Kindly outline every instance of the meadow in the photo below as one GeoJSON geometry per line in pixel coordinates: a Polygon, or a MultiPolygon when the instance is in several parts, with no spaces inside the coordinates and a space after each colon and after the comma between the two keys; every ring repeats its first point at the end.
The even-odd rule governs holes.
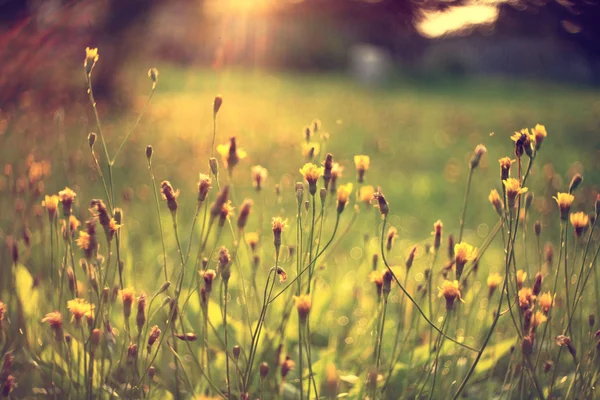
{"type": "Polygon", "coordinates": [[[383,87],[366,87],[343,75],[196,70],[167,65],[149,70],[136,65],[123,73],[133,106],[122,111],[93,98],[93,72],[103,66],[101,57],[87,51],[84,69],[70,78],[83,95],[75,101],[53,111],[39,107],[45,100],[23,96],[19,110],[0,113],[0,152],[4,174],[0,178],[0,261],[1,385],[3,394],[16,398],[309,398],[593,398],[599,371],[596,317],[600,311],[596,263],[600,244],[596,221],[600,207],[600,95],[593,89],[497,78],[417,79],[401,75],[383,87]]]}

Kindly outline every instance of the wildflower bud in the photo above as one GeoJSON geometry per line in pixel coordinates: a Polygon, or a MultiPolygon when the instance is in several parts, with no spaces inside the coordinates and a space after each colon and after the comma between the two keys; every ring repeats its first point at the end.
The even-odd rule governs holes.
{"type": "Polygon", "coordinates": [[[327,189],[323,188],[321,188],[319,192],[320,200],[322,205],[324,207],[327,194],[327,189]]]}
{"type": "Polygon", "coordinates": [[[281,368],[281,376],[283,380],[286,377],[289,372],[295,368],[295,363],[291,358],[290,356],[287,356],[284,362],[282,363],[281,368]]]}
{"type": "Polygon", "coordinates": [[[239,345],[235,345],[232,350],[233,355],[235,360],[237,361],[239,358],[241,351],[241,347],[239,345]]]}
{"type": "Polygon", "coordinates": [[[600,216],[600,194],[598,194],[595,203],[595,211],[596,217],[600,216]]]}
{"type": "Polygon", "coordinates": [[[204,257],[201,262],[202,268],[202,270],[206,270],[206,269],[208,265],[208,261],[209,261],[207,257],[204,257]]]}
{"type": "Polygon", "coordinates": [[[523,288],[523,283],[525,282],[527,275],[527,273],[526,272],[522,270],[518,270],[516,273],[516,279],[517,289],[519,289],[519,290],[523,288]]]}
{"type": "Polygon", "coordinates": [[[372,270],[375,271],[377,269],[379,256],[377,255],[379,254],[373,254],[372,259],[372,270]]]}
{"type": "Polygon", "coordinates": [[[523,337],[521,344],[521,348],[523,355],[527,357],[531,355],[533,352],[533,345],[534,339],[533,335],[528,335],[523,337]]]}
{"type": "Polygon", "coordinates": [[[569,194],[571,194],[579,187],[583,180],[583,176],[581,174],[577,173],[573,176],[573,177],[570,183],[569,188],[569,194]]]}
{"type": "Polygon", "coordinates": [[[287,274],[283,268],[279,267],[277,267],[276,271],[280,278],[280,281],[281,283],[287,280],[287,274]]]}
{"type": "Polygon", "coordinates": [[[510,176],[510,172],[511,164],[515,161],[513,160],[512,160],[508,157],[504,157],[500,159],[499,160],[500,167],[501,173],[501,181],[503,181],[507,180],[510,176]]]}
{"type": "Polygon", "coordinates": [[[66,344],[70,346],[72,342],[72,336],[69,334],[65,334],[64,337],[66,344]]]}
{"type": "Polygon", "coordinates": [[[541,223],[538,219],[534,224],[534,232],[537,237],[539,237],[541,233],[541,223]]]}
{"type": "Polygon", "coordinates": [[[533,315],[533,311],[531,309],[527,309],[524,314],[523,331],[524,333],[528,333],[531,327],[531,324],[533,315]]]}
{"type": "Polygon", "coordinates": [[[99,59],[98,50],[97,48],[92,48],[86,47],[86,57],[84,61],[84,68],[86,72],[86,75],[89,76],[90,75],[95,64],[98,60],[99,59]]]}
{"type": "Polygon", "coordinates": [[[152,366],[148,369],[148,375],[151,381],[153,379],[156,373],[156,367],[152,366]]]}
{"type": "Polygon", "coordinates": [[[552,265],[553,261],[554,250],[552,245],[549,241],[545,246],[545,258],[546,262],[548,265],[552,265]]]}
{"type": "Polygon", "coordinates": [[[137,345],[133,343],[132,343],[128,346],[127,357],[126,359],[128,364],[133,364],[135,361],[137,357],[138,353],[137,345]]]}
{"type": "Polygon", "coordinates": [[[93,147],[95,143],[97,137],[96,133],[92,132],[88,134],[88,142],[90,149],[93,149],[93,147]]]}
{"type": "Polygon", "coordinates": [[[167,202],[168,207],[171,212],[174,213],[177,211],[178,205],[177,198],[179,195],[179,190],[175,191],[169,181],[165,181],[161,182],[161,192],[163,197],[167,202]]]}
{"type": "Polygon", "coordinates": [[[270,368],[268,363],[264,362],[262,362],[259,367],[260,376],[261,380],[263,380],[268,376],[269,370],[270,368]]]}
{"type": "Polygon", "coordinates": [[[216,273],[213,269],[208,269],[207,271],[206,269],[202,275],[205,283],[205,288],[208,295],[212,292],[212,283],[215,277],[216,277],[216,273]]]}
{"type": "Polygon", "coordinates": [[[532,132],[535,144],[535,147],[536,151],[540,149],[543,142],[547,135],[547,132],[545,126],[539,124],[535,124],[537,125],[533,129],[532,127],[532,132]]]}
{"type": "Polygon", "coordinates": [[[150,164],[151,160],[153,153],[153,147],[151,145],[147,145],[145,152],[146,156],[147,159],[150,164]]]}
{"type": "Polygon", "coordinates": [[[254,202],[250,199],[245,199],[240,209],[240,213],[237,222],[238,229],[243,230],[247,222],[253,203],[254,202]]]}
{"type": "Polygon", "coordinates": [[[126,288],[121,291],[121,293],[123,304],[123,308],[125,319],[129,319],[131,312],[132,305],[134,300],[135,294],[134,290],[131,288],[126,288]]]}
{"type": "Polygon", "coordinates": [[[213,219],[220,216],[222,212],[225,205],[227,204],[229,196],[229,186],[226,185],[222,187],[221,191],[218,194],[214,202],[211,207],[210,211],[211,219],[213,219]]]}
{"type": "Polygon", "coordinates": [[[542,275],[541,273],[537,273],[535,277],[535,279],[532,291],[534,296],[538,296],[541,291],[542,282],[543,280],[542,275]]]}
{"type": "Polygon", "coordinates": [[[178,316],[178,310],[177,299],[170,299],[169,303],[170,311],[171,315],[172,313],[171,321],[174,322],[177,320],[178,316]]]}
{"type": "Polygon", "coordinates": [[[450,260],[454,260],[455,256],[454,251],[455,247],[454,238],[452,234],[451,233],[448,237],[448,255],[450,260]]]}
{"type": "Polygon", "coordinates": [[[415,244],[411,249],[407,258],[405,262],[406,267],[408,272],[412,266],[416,255],[417,247],[415,244]]]}
{"type": "Polygon", "coordinates": [[[216,95],[213,102],[213,115],[216,116],[222,105],[223,101],[223,99],[221,95],[216,95]]]}
{"type": "Polygon", "coordinates": [[[215,177],[218,177],[218,163],[216,159],[217,158],[211,157],[209,160],[209,166],[211,170],[211,171],[215,177]]]}
{"type": "Polygon", "coordinates": [[[73,269],[70,266],[67,270],[67,274],[68,282],[69,289],[72,295],[76,295],[76,281],[73,269]]]}
{"type": "Polygon", "coordinates": [[[500,283],[501,283],[503,279],[501,275],[497,273],[493,273],[488,276],[487,280],[488,290],[488,298],[492,298],[491,297],[500,283]]]}
{"type": "Polygon", "coordinates": [[[109,302],[110,296],[110,288],[106,287],[104,287],[101,294],[101,298],[103,303],[106,304],[109,302]]]}
{"type": "Polygon", "coordinates": [[[311,299],[310,295],[302,295],[294,297],[299,318],[300,322],[303,324],[305,323],[311,309],[311,299]]]}
{"type": "Polygon", "coordinates": [[[337,398],[339,390],[339,380],[337,371],[335,365],[329,364],[326,369],[325,376],[325,381],[324,385],[323,394],[328,398],[334,399],[337,398]]]}
{"type": "Polygon", "coordinates": [[[393,278],[392,274],[389,269],[386,269],[382,276],[383,280],[382,291],[383,296],[385,301],[387,301],[389,294],[391,290],[391,283],[393,278]]]}
{"type": "Polygon", "coordinates": [[[397,233],[397,229],[391,226],[388,230],[386,237],[386,249],[388,252],[392,249],[395,238],[399,237],[398,236],[397,233]]]}
{"type": "Polygon", "coordinates": [[[323,177],[324,185],[326,190],[328,189],[330,180],[331,180],[332,174],[333,162],[333,158],[332,154],[328,153],[326,157],[324,164],[324,168],[323,177]]]}
{"type": "Polygon", "coordinates": [[[92,330],[92,332],[90,336],[90,340],[92,349],[92,355],[98,347],[100,342],[101,337],[101,333],[100,329],[97,328],[92,330]]]}
{"type": "Polygon", "coordinates": [[[367,374],[367,387],[369,392],[376,392],[377,386],[378,374],[379,376],[378,371],[376,367],[371,367],[371,368],[367,374]]]}
{"type": "Polygon", "coordinates": [[[231,275],[231,270],[230,265],[231,261],[231,257],[227,248],[221,247],[219,254],[219,270],[222,280],[227,283],[231,275]]]}
{"type": "Polygon", "coordinates": [[[568,350],[574,359],[576,356],[576,350],[574,346],[573,346],[570,338],[566,336],[562,335],[558,335],[555,340],[557,345],[559,346],[563,346],[567,347],[568,350]]]}
{"type": "Polygon", "coordinates": [[[307,200],[304,203],[305,209],[308,213],[310,206],[310,202],[307,200]]]}
{"type": "Polygon", "coordinates": [[[525,195],[525,209],[527,213],[530,209],[534,199],[534,194],[531,192],[527,192],[525,195]]]}
{"type": "Polygon", "coordinates": [[[446,301],[446,310],[448,311],[454,309],[454,303],[457,298],[462,299],[458,281],[457,280],[453,281],[446,280],[444,281],[440,290],[446,301]]]}
{"type": "Polygon", "coordinates": [[[496,189],[493,189],[490,193],[490,194],[488,198],[490,202],[493,206],[497,214],[501,217],[503,216],[503,211],[504,205],[502,200],[496,189]]]}
{"type": "Polygon", "coordinates": [[[434,242],[433,246],[436,253],[439,249],[441,244],[442,236],[443,225],[440,219],[434,224],[434,233],[433,231],[434,237],[434,242]]]}
{"type": "Polygon", "coordinates": [[[185,341],[192,342],[197,340],[197,335],[194,333],[187,333],[183,334],[176,334],[175,336],[179,339],[183,341],[185,341]]]}
{"type": "Polygon", "coordinates": [[[487,152],[487,148],[482,144],[478,144],[480,145],[477,145],[472,156],[470,160],[470,167],[471,169],[475,169],[479,164],[482,156],[487,152]]]}
{"type": "Polygon", "coordinates": [[[561,193],[559,192],[556,197],[553,197],[557,202],[559,208],[562,221],[567,221],[571,207],[572,203],[574,200],[574,196],[569,193],[561,193]]]}
{"type": "Polygon", "coordinates": [[[281,235],[285,228],[288,220],[284,220],[280,217],[276,217],[272,219],[272,229],[274,237],[274,245],[276,250],[276,254],[278,255],[281,244],[281,235]]]}
{"type": "Polygon", "coordinates": [[[260,256],[257,254],[255,254],[253,258],[253,265],[254,271],[256,271],[260,265],[260,256]]]}
{"type": "Polygon", "coordinates": [[[364,181],[364,177],[367,170],[369,169],[370,165],[370,157],[366,155],[355,155],[354,158],[357,174],[357,179],[358,183],[363,183],[364,181]]]}
{"type": "Polygon", "coordinates": [[[151,79],[152,83],[152,89],[156,89],[155,88],[157,84],[159,72],[157,68],[150,68],[148,71],[148,77],[151,79]]]}
{"type": "Polygon", "coordinates": [[[206,199],[211,188],[211,180],[209,176],[201,173],[199,174],[198,191],[198,201],[199,203],[203,203],[206,199]]]}
{"type": "Polygon", "coordinates": [[[595,315],[593,314],[589,314],[588,319],[588,323],[591,330],[595,324],[595,315]]]}
{"type": "Polygon", "coordinates": [[[554,364],[552,360],[547,360],[544,364],[544,365],[543,369],[545,374],[548,374],[552,369],[554,364]]]}
{"type": "Polygon", "coordinates": [[[170,286],[171,285],[170,281],[165,281],[161,286],[156,294],[157,295],[164,293],[170,286]]]}
{"type": "Polygon", "coordinates": [[[302,183],[301,182],[297,182],[295,186],[296,196],[297,200],[297,204],[300,206],[302,204],[303,200],[303,190],[304,188],[302,183]]]}
{"type": "Polygon", "coordinates": [[[161,333],[161,331],[157,325],[154,325],[151,330],[148,338],[147,347],[148,352],[150,352],[151,348],[153,345],[158,339],[161,333]]]}
{"type": "Polygon", "coordinates": [[[307,143],[309,143],[312,135],[311,127],[310,126],[306,126],[304,129],[304,137],[307,143]]]}
{"type": "Polygon", "coordinates": [[[136,319],[137,326],[140,332],[146,321],[145,307],[146,305],[146,296],[143,292],[137,299],[138,303],[138,307],[136,319]]]}
{"type": "Polygon", "coordinates": [[[377,192],[374,193],[373,197],[377,199],[380,212],[382,216],[382,217],[386,217],[389,212],[389,206],[382,192],[381,193],[381,188],[378,187],[377,192]]]}

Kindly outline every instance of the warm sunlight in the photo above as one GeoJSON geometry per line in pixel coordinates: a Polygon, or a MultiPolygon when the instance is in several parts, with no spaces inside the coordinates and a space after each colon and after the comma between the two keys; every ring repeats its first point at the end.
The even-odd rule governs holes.
{"type": "Polygon", "coordinates": [[[218,13],[223,12],[231,12],[254,13],[262,13],[271,10],[276,4],[276,0],[212,0],[207,3],[207,8],[211,11],[218,13]]]}
{"type": "Polygon", "coordinates": [[[471,6],[456,7],[444,12],[438,12],[428,13],[425,19],[419,24],[418,29],[420,33],[427,37],[434,38],[453,32],[455,32],[470,26],[475,25],[494,22],[498,15],[498,11],[496,7],[492,5],[475,5],[471,6]]]}

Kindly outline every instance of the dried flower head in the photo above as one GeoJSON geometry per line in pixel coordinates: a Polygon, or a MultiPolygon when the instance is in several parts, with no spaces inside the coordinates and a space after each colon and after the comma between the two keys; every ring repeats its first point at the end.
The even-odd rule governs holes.
{"type": "Polygon", "coordinates": [[[236,137],[231,137],[228,144],[222,144],[217,146],[217,151],[221,156],[224,164],[226,168],[232,169],[238,164],[240,160],[245,158],[248,154],[242,149],[237,147],[236,137]]]}
{"type": "Polygon", "coordinates": [[[81,320],[84,316],[89,319],[93,318],[93,311],[95,307],[94,305],[90,304],[85,300],[80,298],[76,298],[67,302],[67,307],[72,316],[75,320],[78,325],[81,323],[81,320]]]}
{"type": "Polygon", "coordinates": [[[161,192],[163,199],[167,201],[168,208],[172,213],[176,212],[178,207],[177,198],[179,195],[179,190],[175,191],[169,181],[165,181],[161,182],[161,192]]]}
{"type": "Polygon", "coordinates": [[[572,194],[559,192],[557,196],[553,197],[556,201],[560,210],[561,216],[561,220],[567,221],[572,204],[574,200],[574,196],[572,194]]]}
{"type": "Polygon", "coordinates": [[[219,215],[219,227],[223,227],[225,223],[230,217],[234,216],[234,208],[231,201],[229,200],[223,204],[219,215]]]}
{"type": "Polygon", "coordinates": [[[160,328],[156,325],[154,326],[153,326],[149,334],[147,346],[148,352],[149,352],[154,343],[157,341],[161,333],[161,332],[160,328]]]}
{"type": "Polygon", "coordinates": [[[253,186],[257,189],[255,190],[260,191],[262,187],[263,182],[267,179],[268,175],[268,173],[267,169],[259,165],[258,165],[251,167],[251,171],[253,186]]]}
{"type": "Polygon", "coordinates": [[[442,286],[439,290],[440,294],[440,298],[442,295],[446,300],[446,310],[452,310],[454,307],[454,303],[457,298],[462,301],[461,293],[459,287],[459,283],[457,280],[451,281],[447,280],[443,282],[442,286]]]}
{"type": "Polygon", "coordinates": [[[583,212],[579,212],[575,213],[570,213],[570,221],[574,229],[574,234],[575,232],[576,237],[581,237],[581,236],[587,228],[589,224],[589,217],[587,213],[583,212]]]}
{"type": "Polygon", "coordinates": [[[329,188],[329,184],[331,180],[332,175],[333,163],[333,157],[331,153],[328,153],[324,162],[323,163],[324,169],[323,176],[324,186],[326,190],[329,188]]]}
{"type": "Polygon", "coordinates": [[[277,253],[279,252],[279,249],[281,245],[281,235],[287,225],[287,219],[285,219],[285,220],[280,217],[274,217],[272,220],[272,229],[274,237],[274,243],[277,253]]]}
{"type": "Polygon", "coordinates": [[[301,323],[304,323],[310,312],[311,308],[311,299],[310,295],[302,295],[298,296],[294,296],[294,298],[299,318],[301,323]]]}
{"type": "Polygon", "coordinates": [[[502,284],[503,278],[499,273],[492,273],[488,276],[487,281],[487,285],[489,290],[488,293],[488,297],[491,297],[498,286],[499,286],[501,282],[502,284]]]}
{"type": "Polygon", "coordinates": [[[222,187],[215,200],[211,207],[210,213],[211,215],[211,219],[213,219],[220,216],[223,210],[223,206],[227,203],[229,196],[229,186],[226,185],[222,187]]]}
{"type": "Polygon", "coordinates": [[[514,208],[516,203],[517,196],[524,193],[529,189],[525,188],[522,188],[520,180],[513,178],[509,178],[505,180],[504,179],[503,183],[505,187],[508,203],[509,208],[514,208]]]}
{"type": "Polygon", "coordinates": [[[353,184],[351,183],[347,183],[349,184],[342,185],[338,188],[337,193],[337,213],[341,213],[344,209],[349,200],[349,198],[353,188],[353,184]]]}
{"type": "Polygon", "coordinates": [[[502,200],[497,190],[493,189],[490,193],[490,194],[488,198],[490,202],[493,206],[497,214],[501,217],[503,216],[503,211],[504,205],[502,200]]]}
{"type": "Polygon", "coordinates": [[[569,193],[571,194],[580,186],[583,181],[583,177],[581,174],[577,173],[572,177],[572,178],[569,185],[569,193]]]}
{"type": "Polygon", "coordinates": [[[532,289],[533,295],[538,296],[541,290],[542,282],[543,282],[543,278],[541,273],[537,273],[535,276],[534,284],[532,289]]]}
{"type": "Polygon", "coordinates": [[[219,251],[219,270],[222,280],[227,283],[231,275],[231,270],[230,266],[231,262],[231,257],[229,252],[226,247],[221,247],[219,251]]]}

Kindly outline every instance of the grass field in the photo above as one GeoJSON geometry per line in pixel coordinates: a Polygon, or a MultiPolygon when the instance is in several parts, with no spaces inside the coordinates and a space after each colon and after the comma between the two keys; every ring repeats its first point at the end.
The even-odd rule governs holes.
{"type": "MultiPolygon", "coordinates": [[[[62,396],[108,398],[111,390],[123,397],[177,397],[251,394],[251,398],[314,398],[316,390],[324,399],[345,393],[351,398],[444,397],[456,393],[463,379],[468,398],[514,398],[591,395],[598,372],[590,314],[599,315],[598,282],[594,279],[579,293],[579,264],[584,253],[597,254],[598,236],[592,229],[577,241],[560,230],[559,210],[552,196],[565,191],[576,172],[585,176],[570,210],[592,212],[600,181],[600,92],[592,89],[558,86],[550,83],[491,79],[416,81],[402,76],[380,88],[368,88],[340,74],[305,75],[257,72],[188,70],[161,65],[157,88],[143,118],[115,160],[111,186],[100,137],[93,146],[108,186],[114,189],[115,205],[110,205],[88,146],[88,132],[98,132],[90,103],[72,104],[54,115],[25,107],[17,114],[4,116],[4,133],[0,136],[2,164],[13,166],[1,179],[0,236],[6,244],[1,256],[2,300],[7,306],[1,346],[14,356],[15,397],[32,396],[31,386],[62,396]],[[40,204],[45,194],[55,194],[67,186],[77,193],[73,212],[81,222],[89,218],[90,200],[102,198],[113,216],[115,206],[123,209],[123,224],[110,246],[98,226],[99,256],[86,261],[103,284],[94,288],[94,277],[84,273],[78,261],[84,252],[60,238],[59,223],[50,226],[40,204]],[[498,158],[514,155],[513,132],[543,124],[549,133],[534,161],[526,184],[535,199],[516,236],[510,229],[518,219],[506,210],[502,230],[488,196],[493,188],[503,193],[498,158]],[[350,199],[336,229],[335,194],[330,194],[322,209],[318,194],[311,200],[305,181],[303,199],[315,202],[300,206],[303,229],[298,230],[296,182],[304,182],[300,170],[309,159],[301,153],[306,129],[317,118],[322,126],[312,139],[320,149],[313,162],[320,165],[328,152],[345,169],[337,184],[353,182],[350,199]],[[496,328],[495,314],[501,287],[488,297],[487,279],[491,271],[509,276],[509,299],[517,301],[517,269],[529,272],[525,286],[532,286],[537,271],[544,277],[543,292],[555,292],[558,316],[541,327],[530,355],[522,343],[536,332],[515,332],[525,322],[526,309],[504,305],[496,328]],[[460,281],[463,301],[447,312],[437,290],[458,277],[448,262],[448,234],[458,237],[471,156],[478,143],[488,147],[473,175],[466,212],[463,241],[479,248],[478,272],[460,281]],[[93,321],[88,331],[68,321],[66,271],[71,265],[81,285],[78,294],[102,311],[95,317],[121,331],[114,339],[102,330],[101,345],[93,351],[93,321]],[[116,273],[118,260],[123,261],[122,285],[157,298],[140,331],[123,317],[121,295],[107,304],[102,301],[102,287],[121,286],[116,273]],[[373,256],[378,255],[377,270],[384,271],[381,237],[391,225],[399,232],[391,250],[383,250],[390,269],[443,334],[430,327],[393,281],[389,298],[378,296],[371,279],[373,256]],[[205,222],[206,207],[197,202],[198,173],[211,175],[213,187],[206,202],[209,208],[220,186],[229,185],[235,216],[221,229],[205,222]],[[218,153],[221,175],[212,177],[208,163],[213,141],[213,98],[221,93],[224,102],[217,115],[216,144],[226,144],[232,135],[247,154],[228,175],[218,153]],[[221,245],[231,252],[231,282],[225,288],[220,277],[206,311],[200,297],[203,256],[216,269],[221,245]],[[162,235],[153,192],[166,179],[179,191],[176,233],[166,203],[159,199],[162,235]],[[391,208],[384,223],[379,208],[356,201],[355,191],[366,184],[381,188],[391,208]],[[261,312],[264,293],[275,278],[274,265],[284,269],[293,285],[261,312]],[[54,310],[63,312],[65,333],[72,335],[72,345],[55,344],[43,316],[54,310]],[[579,356],[572,359],[549,339],[562,331],[571,312],[576,314],[569,334],[579,356]],[[300,325],[291,298],[313,287],[309,321],[300,325]],[[276,257],[271,230],[272,217],[287,219],[280,257],[276,257]],[[571,293],[566,293],[558,252],[567,237],[571,293]],[[33,160],[50,162],[51,172],[27,186],[33,160]],[[147,354],[144,341],[151,325],[161,327],[164,339],[147,354]],[[235,226],[244,198],[255,201],[246,227],[240,231],[235,226]],[[357,183],[354,155],[371,156],[364,183],[357,183]],[[170,327],[168,300],[158,309],[166,294],[179,301],[180,320],[170,327]],[[268,176],[260,192],[253,186],[252,165],[267,167],[268,176]],[[438,253],[431,248],[435,221],[443,221],[443,241],[438,253]],[[278,368],[288,354],[296,368],[284,377],[278,368]],[[153,190],[145,150],[153,145],[152,168],[157,187],[153,190]],[[242,236],[257,231],[260,245],[254,252],[242,236]],[[552,241],[556,254],[553,262],[545,262],[543,246],[552,241]],[[264,382],[258,375],[258,365],[265,360],[272,368],[264,382]],[[407,275],[405,261],[416,244],[416,258],[407,275]],[[172,287],[159,295],[166,268],[172,287]],[[539,219],[543,231],[537,241],[532,226],[539,219]],[[187,332],[195,333],[193,343],[175,338],[187,332]],[[551,373],[543,373],[546,361],[556,361],[551,373]],[[239,360],[232,358],[234,344],[242,348],[239,360]],[[475,357],[483,342],[488,344],[480,360],[475,357]],[[304,265],[312,272],[294,280],[304,265]],[[151,364],[158,370],[152,380],[147,377],[151,364]],[[10,256],[13,242],[18,250],[18,261],[10,256]],[[471,351],[449,341],[445,336],[471,347],[471,351]],[[577,310],[573,304],[579,294],[584,299],[577,310]],[[484,339],[492,327],[495,331],[489,342],[484,339]],[[252,339],[264,321],[260,337],[252,339]]],[[[98,104],[110,158],[133,126],[151,88],[144,74],[131,74],[127,89],[135,99],[134,111],[105,115],[103,104],[98,104]]],[[[521,175],[513,163],[513,176],[524,176],[528,159],[524,154],[521,175]]],[[[277,280],[273,295],[287,286],[277,280]]]]}

